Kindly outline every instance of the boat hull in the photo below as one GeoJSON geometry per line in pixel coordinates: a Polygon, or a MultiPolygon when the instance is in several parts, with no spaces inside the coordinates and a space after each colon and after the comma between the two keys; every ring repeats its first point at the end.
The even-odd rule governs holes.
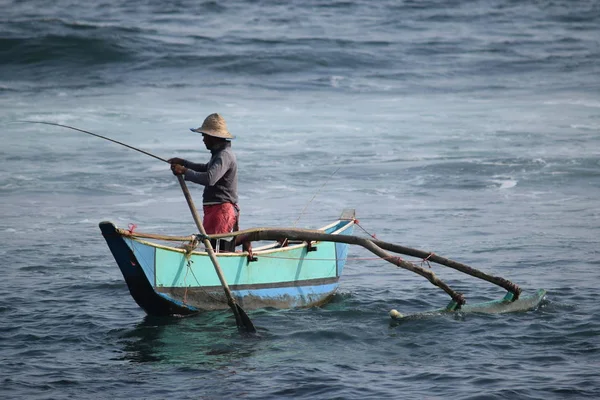
{"type": "MultiPolygon", "coordinates": [[[[245,309],[310,307],[326,303],[335,292],[346,261],[348,245],[342,243],[320,242],[310,244],[298,243],[283,247],[273,245],[254,252],[257,261],[249,261],[246,253],[218,253],[217,258],[226,280],[237,302],[245,309]]],[[[192,314],[203,311],[229,308],[220,281],[206,252],[198,251],[186,253],[186,249],[162,245],[126,235],[111,222],[100,222],[100,229],[121,271],[133,298],[149,315],[159,316],[192,314]]],[[[338,221],[322,229],[327,233],[352,234],[354,219],[338,221]]]]}

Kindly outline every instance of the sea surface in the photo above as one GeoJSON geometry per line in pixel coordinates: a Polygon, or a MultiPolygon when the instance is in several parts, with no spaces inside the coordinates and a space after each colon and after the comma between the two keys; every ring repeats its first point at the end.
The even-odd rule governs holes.
{"type": "MultiPolygon", "coordinates": [[[[600,399],[600,69],[600,3],[594,0],[252,1],[142,1],[0,0],[0,397],[4,399],[547,399],[600,399]],[[541,287],[549,291],[539,308],[527,312],[495,315],[433,314],[390,325],[389,310],[420,313],[446,306],[449,296],[422,278],[354,246],[333,302],[316,309],[249,311],[260,336],[240,336],[228,311],[183,318],[150,319],[134,302],[97,226],[105,219],[124,227],[134,223],[141,232],[186,235],[196,230],[177,182],[164,162],[76,130],[16,121],[29,120],[66,124],[117,140],[164,158],[179,156],[203,163],[210,157],[199,136],[188,131],[212,112],[222,113],[236,138],[233,144],[239,162],[241,226],[319,227],[337,218],[344,208],[355,208],[359,221],[358,234],[429,251],[513,281],[529,295],[541,287]]],[[[503,289],[432,263],[431,269],[471,303],[503,298],[503,289]]],[[[193,196],[199,204],[203,188],[191,186],[193,196]]]]}

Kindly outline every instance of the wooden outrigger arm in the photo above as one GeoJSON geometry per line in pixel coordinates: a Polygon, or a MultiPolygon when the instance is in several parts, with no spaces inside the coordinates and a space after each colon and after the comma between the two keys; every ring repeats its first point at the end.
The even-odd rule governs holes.
{"type": "Polygon", "coordinates": [[[431,271],[403,260],[400,257],[392,256],[372,240],[350,235],[339,235],[329,234],[314,230],[298,229],[257,228],[226,234],[210,236],[213,238],[219,238],[236,236],[236,243],[269,240],[280,240],[284,239],[311,242],[311,241],[332,242],[359,245],[385,260],[399,267],[416,273],[426,278],[429,282],[445,291],[459,307],[466,302],[463,295],[450,288],[446,283],[441,280],[431,271]]]}
{"type": "MultiPolygon", "coordinates": [[[[350,235],[335,235],[324,233],[320,231],[300,229],[257,228],[226,234],[230,236],[238,236],[237,242],[263,240],[276,240],[286,238],[290,240],[297,240],[328,241],[359,245],[388,261],[398,266],[419,274],[443,289],[454,298],[449,291],[435,283],[438,279],[430,271],[395,257],[390,256],[386,251],[410,256],[433,262],[456,270],[502,287],[513,295],[513,300],[517,299],[521,293],[521,288],[514,283],[501,277],[493,276],[461,263],[437,255],[431,252],[410,248],[375,239],[368,239],[350,235]]],[[[227,237],[224,235],[217,235],[221,237],[227,237]]]]}
{"type": "Polygon", "coordinates": [[[431,252],[427,252],[420,250],[406,247],[385,242],[378,240],[371,240],[376,244],[383,249],[397,253],[419,258],[452,268],[461,272],[497,285],[504,288],[509,292],[513,294],[513,300],[517,300],[522,291],[520,287],[514,283],[501,277],[493,276],[466,265],[437,255],[431,252]]]}
{"type": "MultiPolygon", "coordinates": [[[[371,239],[350,235],[341,235],[327,234],[322,231],[296,228],[254,228],[225,234],[209,235],[209,239],[221,239],[235,237],[236,244],[255,241],[280,240],[284,239],[309,242],[316,241],[334,242],[359,245],[385,260],[399,267],[418,274],[425,278],[431,283],[445,291],[453,299],[448,308],[455,310],[467,302],[462,293],[456,292],[434,274],[431,270],[420,267],[399,257],[391,255],[389,252],[411,256],[442,265],[500,286],[509,292],[505,299],[509,301],[516,301],[521,293],[521,288],[512,282],[503,278],[490,275],[466,265],[437,255],[431,252],[410,248],[375,239],[371,239]]],[[[190,241],[195,240],[195,235],[185,236],[167,236],[141,233],[120,229],[120,234],[163,240],[190,241]]]]}

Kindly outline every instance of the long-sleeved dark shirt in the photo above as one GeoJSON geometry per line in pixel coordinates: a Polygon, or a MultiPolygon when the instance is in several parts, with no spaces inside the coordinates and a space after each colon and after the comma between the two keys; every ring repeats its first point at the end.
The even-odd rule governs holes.
{"type": "Polygon", "coordinates": [[[211,150],[211,158],[207,164],[195,163],[185,160],[183,165],[188,169],[184,176],[185,180],[200,184],[205,186],[203,194],[203,204],[211,204],[230,203],[237,204],[238,200],[237,189],[237,162],[236,157],[231,148],[231,143],[227,142],[211,150]]]}

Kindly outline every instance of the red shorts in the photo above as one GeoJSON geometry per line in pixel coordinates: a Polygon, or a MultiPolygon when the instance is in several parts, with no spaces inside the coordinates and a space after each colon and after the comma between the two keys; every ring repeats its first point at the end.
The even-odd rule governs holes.
{"type": "Polygon", "coordinates": [[[207,234],[212,234],[229,233],[233,231],[237,218],[237,213],[233,204],[229,203],[222,203],[224,204],[204,205],[203,208],[204,215],[203,222],[204,227],[207,234]]]}

